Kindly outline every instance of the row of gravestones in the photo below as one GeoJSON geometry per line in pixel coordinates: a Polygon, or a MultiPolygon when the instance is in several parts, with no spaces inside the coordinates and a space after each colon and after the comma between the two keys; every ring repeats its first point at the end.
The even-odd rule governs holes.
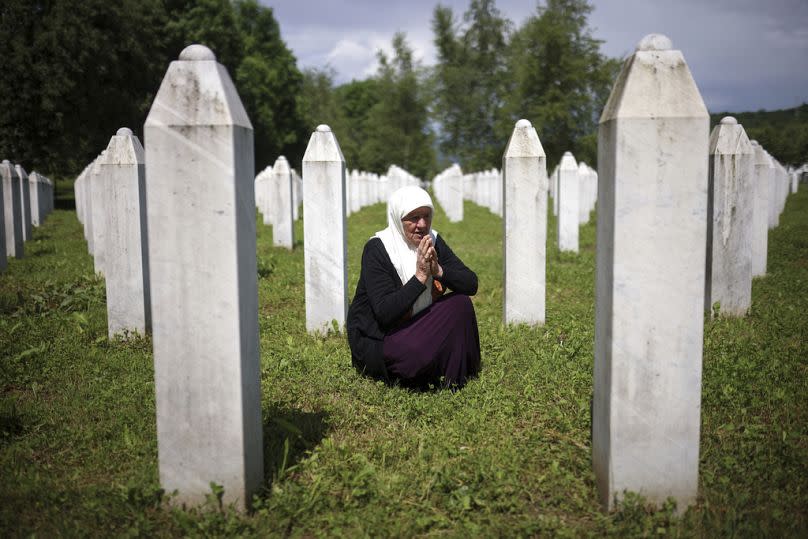
{"type": "MultiPolygon", "coordinates": [[[[593,416],[593,463],[602,502],[609,507],[628,489],[658,503],[673,495],[682,509],[695,499],[698,472],[701,366],[708,203],[708,113],[682,56],[663,35],[645,37],[624,66],[601,118],[599,138],[595,368],[593,416]]],[[[244,507],[263,480],[252,127],[228,74],[208,48],[192,44],[169,66],[144,127],[147,160],[132,133],[122,129],[116,136],[131,150],[127,168],[139,190],[128,198],[138,205],[140,237],[121,241],[131,248],[140,245],[143,280],[149,283],[155,368],[159,467],[161,483],[169,491],[178,490],[177,502],[202,503],[212,481],[225,487],[224,500],[244,507]]],[[[312,134],[303,161],[306,330],[325,334],[334,322],[343,327],[347,310],[346,217],[347,185],[345,163],[335,135],[323,124],[312,134]]],[[[541,324],[545,316],[545,254],[548,180],[544,153],[535,130],[527,120],[518,121],[503,156],[505,321],[541,324]]],[[[111,168],[124,163],[109,150],[96,167],[101,179],[86,171],[77,179],[80,218],[97,226],[94,203],[109,209],[100,220],[111,232],[121,210],[95,195],[96,187],[117,177],[111,168]]],[[[438,200],[463,187],[463,174],[456,165],[435,178],[433,185],[438,200]]],[[[108,245],[110,235],[92,236],[95,250],[108,245]]],[[[113,266],[103,262],[100,268],[108,278],[113,266]]]]}
{"type": "Polygon", "coordinates": [[[579,226],[589,223],[591,212],[596,208],[598,176],[596,171],[583,162],[577,163],[571,151],[565,153],[549,179],[549,192],[553,200],[553,214],[558,217],[557,228],[557,238],[559,250],[577,253],[579,249],[579,226]]]}
{"type": "Polygon", "coordinates": [[[347,205],[346,210],[346,216],[354,213],[367,206],[382,202],[386,202],[391,194],[399,188],[409,185],[420,185],[421,180],[397,165],[393,164],[388,169],[386,174],[380,176],[374,173],[353,170],[347,175],[346,194],[347,205]]]}
{"type": "MultiPolygon", "coordinates": [[[[273,226],[273,245],[291,249],[294,245],[294,223],[299,217],[299,206],[303,199],[303,181],[294,169],[290,168],[285,156],[280,156],[273,166],[269,166],[255,177],[255,193],[256,205],[263,217],[263,224],[273,226]]],[[[421,184],[419,179],[400,167],[391,164],[386,175],[380,176],[374,173],[354,170],[347,176],[345,214],[349,215],[366,206],[386,201],[391,193],[403,186],[421,184]]]]}
{"type": "Polygon", "coordinates": [[[0,174],[2,178],[2,187],[0,191],[0,271],[5,271],[8,257],[24,258],[24,242],[32,238],[32,226],[37,227],[44,223],[45,218],[54,209],[54,186],[51,180],[35,171],[28,175],[20,164],[13,164],[4,159],[0,165],[0,174]]]}
{"type": "Polygon", "coordinates": [[[487,208],[495,215],[502,216],[502,174],[494,168],[489,170],[472,173],[468,173],[463,175],[462,193],[465,200],[470,200],[479,206],[487,208]]]}
{"type": "Polygon", "coordinates": [[[274,164],[267,167],[256,176],[254,183],[254,194],[257,208],[263,216],[263,224],[273,226],[273,244],[277,246],[292,249],[294,245],[294,221],[299,220],[299,209],[303,194],[302,180],[295,169],[291,168],[285,156],[279,156],[274,164]]]}
{"type": "MultiPolygon", "coordinates": [[[[578,252],[578,227],[588,223],[597,199],[597,172],[583,162],[577,163],[571,152],[566,152],[550,177],[549,183],[549,196],[554,200],[553,211],[555,216],[559,216],[559,207],[561,207],[558,230],[558,243],[560,250],[578,252]],[[560,185],[563,177],[563,187],[560,185]]],[[[463,175],[462,190],[462,197],[488,209],[495,214],[503,217],[503,180],[501,172],[493,169],[463,175]]],[[[446,196],[457,196],[461,194],[454,190],[445,191],[445,176],[439,175],[435,184],[444,186],[444,191],[438,188],[445,204],[458,207],[457,201],[447,201],[446,196]]]]}
{"type": "Polygon", "coordinates": [[[459,222],[463,220],[464,216],[464,209],[463,205],[464,193],[464,176],[461,167],[455,163],[437,175],[432,180],[432,187],[434,195],[450,222],[459,222]]]}

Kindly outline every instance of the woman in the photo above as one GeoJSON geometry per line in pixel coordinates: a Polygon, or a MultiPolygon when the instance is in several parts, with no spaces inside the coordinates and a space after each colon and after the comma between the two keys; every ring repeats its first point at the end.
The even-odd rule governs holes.
{"type": "Polygon", "coordinates": [[[353,364],[360,371],[387,382],[400,381],[404,385],[424,385],[430,383],[441,383],[448,387],[460,387],[480,370],[479,338],[475,313],[469,296],[476,293],[478,284],[476,274],[468,269],[431,226],[433,205],[429,194],[418,186],[406,186],[393,193],[387,207],[388,226],[369,240],[364,247],[359,281],[348,314],[347,329],[353,364]],[[453,290],[452,294],[443,295],[447,288],[453,290]]]}

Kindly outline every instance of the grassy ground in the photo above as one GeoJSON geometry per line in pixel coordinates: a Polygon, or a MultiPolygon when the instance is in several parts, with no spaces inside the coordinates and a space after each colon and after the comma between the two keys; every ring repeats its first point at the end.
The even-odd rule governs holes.
{"type": "MultiPolygon", "coordinates": [[[[266,488],[247,517],[219,508],[213,492],[207,509],[188,511],[164,508],[158,482],[152,358],[149,339],[107,342],[103,282],[95,278],[75,212],[57,209],[26,246],[27,258],[11,261],[0,282],[0,533],[6,536],[236,535],[255,536],[704,536],[806,536],[808,529],[808,188],[789,199],[779,227],[769,235],[769,276],[754,282],[752,314],[743,319],[706,321],[699,504],[677,519],[671,506],[653,512],[631,496],[620,511],[605,515],[597,506],[591,462],[589,401],[592,393],[594,302],[594,224],[581,228],[581,255],[560,255],[549,241],[546,327],[501,327],[501,219],[467,202],[463,224],[451,224],[438,212],[434,225],[463,260],[480,275],[480,291],[474,301],[480,323],[483,374],[460,392],[413,393],[364,379],[351,370],[349,350],[343,337],[312,338],[305,334],[302,245],[290,252],[271,247],[271,229],[259,225],[258,256],[266,488]]],[[[363,242],[385,223],[383,207],[377,204],[349,218],[349,272],[352,297],[363,242]]]]}

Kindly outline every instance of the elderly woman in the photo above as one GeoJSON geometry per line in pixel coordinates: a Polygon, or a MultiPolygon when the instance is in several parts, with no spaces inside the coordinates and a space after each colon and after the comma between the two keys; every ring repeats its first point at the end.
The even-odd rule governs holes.
{"type": "Polygon", "coordinates": [[[476,375],[480,367],[479,338],[475,313],[469,296],[477,292],[477,277],[452,251],[437,231],[431,230],[433,204],[429,194],[419,187],[409,186],[395,191],[388,202],[387,213],[388,226],[369,240],[364,247],[359,281],[348,314],[347,329],[354,367],[375,378],[410,385],[442,384],[447,387],[462,387],[469,377],[476,375]],[[454,293],[444,295],[448,288],[454,293]]]}

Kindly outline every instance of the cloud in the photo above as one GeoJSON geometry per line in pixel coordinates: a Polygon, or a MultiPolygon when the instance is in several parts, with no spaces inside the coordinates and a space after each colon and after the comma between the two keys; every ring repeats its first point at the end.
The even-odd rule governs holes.
{"type": "MultiPolygon", "coordinates": [[[[654,32],[667,34],[685,56],[710,110],[751,110],[793,107],[808,99],[808,1],[804,0],[618,0],[591,0],[594,8],[589,20],[594,37],[603,40],[602,51],[611,57],[621,57],[631,52],[644,35],[654,32]]],[[[390,54],[390,44],[395,31],[404,31],[417,59],[426,65],[434,64],[436,55],[432,39],[431,18],[437,0],[380,1],[376,0],[282,0],[265,2],[274,8],[284,38],[297,57],[301,67],[334,67],[339,83],[372,75],[377,70],[376,51],[380,49],[390,54]]],[[[536,8],[536,1],[527,0],[497,0],[497,8],[518,27],[536,8]]],[[[441,4],[451,6],[460,25],[470,0],[440,0],[441,4]]]]}

